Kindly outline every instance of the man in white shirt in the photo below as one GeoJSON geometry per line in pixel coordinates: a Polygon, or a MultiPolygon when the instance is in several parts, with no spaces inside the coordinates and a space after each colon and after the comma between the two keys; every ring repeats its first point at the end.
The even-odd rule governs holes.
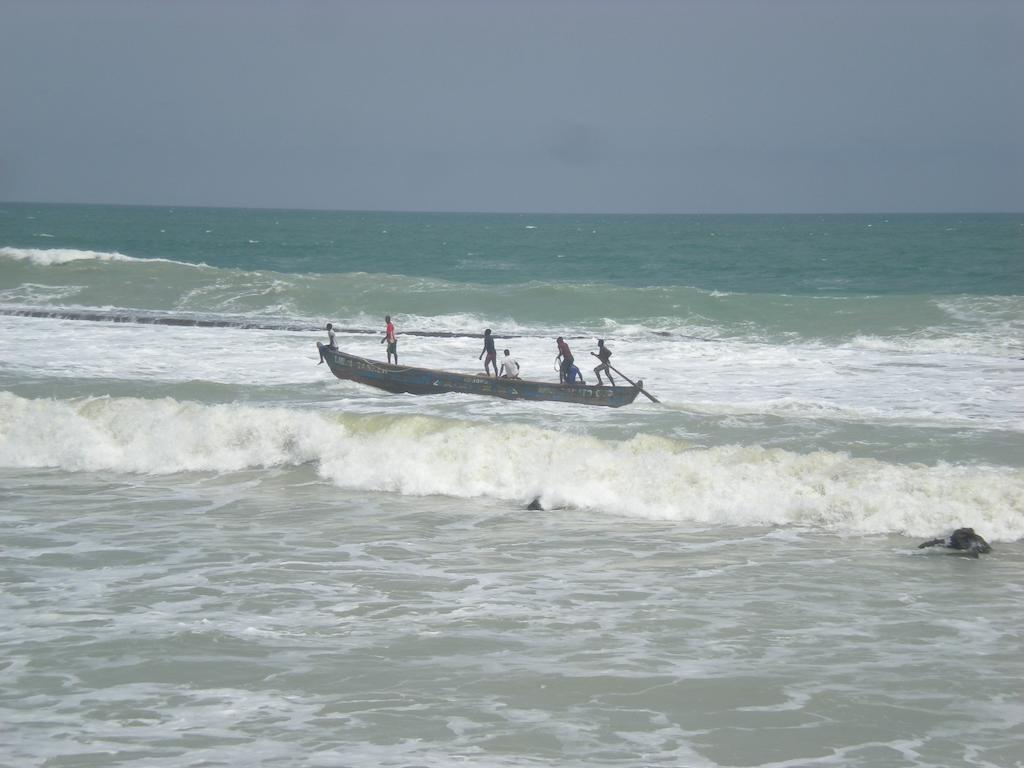
{"type": "MultiPolygon", "coordinates": [[[[326,328],[329,340],[327,347],[333,350],[338,350],[335,331],[334,332],[332,323],[327,323],[326,328]]],[[[322,344],[318,343],[318,348],[320,351],[320,357],[318,365],[325,362],[322,352],[322,344]]]]}
{"type": "Polygon", "coordinates": [[[501,368],[500,376],[506,378],[519,379],[519,365],[517,361],[510,357],[510,351],[505,348],[501,368]]]}

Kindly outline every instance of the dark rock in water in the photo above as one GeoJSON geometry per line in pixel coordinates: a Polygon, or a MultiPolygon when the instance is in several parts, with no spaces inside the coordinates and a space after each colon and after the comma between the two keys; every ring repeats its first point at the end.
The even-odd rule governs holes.
{"type": "Polygon", "coordinates": [[[541,498],[538,496],[531,501],[526,508],[527,510],[536,511],[543,511],[544,508],[541,502],[541,498]]]}
{"type": "Polygon", "coordinates": [[[925,542],[919,545],[918,548],[940,546],[945,548],[964,552],[976,558],[981,554],[991,552],[991,546],[971,528],[961,528],[954,531],[950,536],[925,542]]]}

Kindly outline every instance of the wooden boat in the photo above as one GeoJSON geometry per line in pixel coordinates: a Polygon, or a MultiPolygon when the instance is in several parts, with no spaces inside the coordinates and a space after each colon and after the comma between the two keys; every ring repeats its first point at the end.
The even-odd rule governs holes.
{"type": "Polygon", "coordinates": [[[617,386],[575,385],[493,377],[389,364],[351,355],[318,343],[320,351],[334,375],[339,379],[353,381],[390,392],[419,395],[457,393],[491,396],[512,400],[549,401],[618,407],[632,403],[642,389],[642,382],[637,382],[638,386],[621,387],[617,386]]]}

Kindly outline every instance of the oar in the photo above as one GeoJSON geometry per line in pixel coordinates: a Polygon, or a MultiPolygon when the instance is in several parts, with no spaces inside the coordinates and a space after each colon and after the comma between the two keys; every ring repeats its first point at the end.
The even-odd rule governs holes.
{"type": "MultiPolygon", "coordinates": [[[[653,402],[658,403],[661,402],[636,383],[627,377],[608,363],[608,367],[622,378],[628,382],[633,386],[638,388],[640,392],[653,402]]],[[[591,355],[599,359],[601,358],[595,353],[591,352],[591,355]]]]}

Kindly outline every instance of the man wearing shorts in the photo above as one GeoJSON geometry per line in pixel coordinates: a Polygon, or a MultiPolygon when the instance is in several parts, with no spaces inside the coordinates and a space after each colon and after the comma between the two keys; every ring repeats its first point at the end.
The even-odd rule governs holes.
{"type": "Polygon", "coordinates": [[[501,377],[505,378],[518,379],[520,367],[517,361],[510,356],[510,350],[506,349],[505,348],[503,361],[501,367],[501,377]]]}
{"type": "Polygon", "coordinates": [[[391,320],[391,316],[387,314],[386,319],[386,329],[384,338],[382,338],[381,343],[387,342],[387,348],[388,362],[392,363],[392,355],[394,358],[394,364],[398,365],[397,344],[397,338],[394,326],[391,320]]]}
{"type": "Polygon", "coordinates": [[[478,361],[486,355],[484,362],[485,372],[490,376],[490,368],[493,364],[494,376],[498,377],[498,367],[496,361],[496,351],[491,329],[486,329],[484,333],[484,344],[483,349],[478,357],[478,361]]]}
{"type": "Polygon", "coordinates": [[[574,358],[567,344],[562,337],[558,337],[556,341],[561,360],[560,367],[560,382],[565,383],[569,383],[569,371],[574,362],[574,358]]]}
{"type": "Polygon", "coordinates": [[[607,375],[610,385],[615,386],[610,370],[609,361],[612,351],[605,346],[604,341],[599,339],[597,343],[598,347],[597,356],[601,363],[593,369],[597,377],[599,385],[604,385],[600,375],[602,371],[607,375]]]}
{"type": "MultiPolygon", "coordinates": [[[[338,349],[335,332],[332,323],[327,323],[326,328],[328,336],[328,343],[327,347],[332,350],[337,351],[338,349]]],[[[320,349],[320,357],[318,365],[325,362],[322,352],[322,345],[318,343],[318,349],[320,349]]]]}

